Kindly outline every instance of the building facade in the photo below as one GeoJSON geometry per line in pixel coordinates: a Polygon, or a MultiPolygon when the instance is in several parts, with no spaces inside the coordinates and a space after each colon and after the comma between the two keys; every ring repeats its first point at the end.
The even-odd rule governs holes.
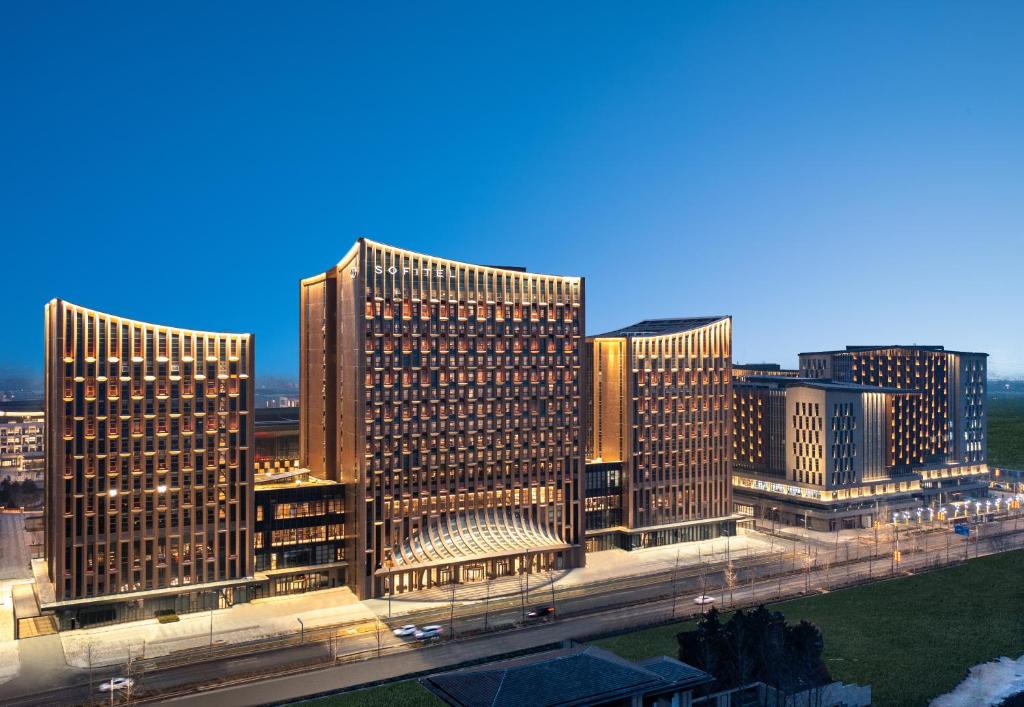
{"type": "Polygon", "coordinates": [[[292,467],[256,474],[254,547],[256,576],[259,581],[256,591],[261,595],[293,594],[346,585],[345,526],[345,490],[343,484],[314,477],[305,469],[292,467]]]}
{"type": "Polygon", "coordinates": [[[282,408],[255,408],[255,445],[254,458],[257,473],[271,473],[296,468],[300,466],[299,425],[299,411],[297,407],[286,407],[282,408]]]}
{"type": "Polygon", "coordinates": [[[517,269],[474,265],[430,256],[360,239],[335,268],[301,283],[300,330],[301,463],[315,477],[345,486],[348,582],[360,598],[485,577],[583,564],[583,405],[584,279],[534,274],[517,269]]]}
{"type": "Polygon", "coordinates": [[[252,466],[254,340],[252,335],[205,332],[138,322],[53,299],[46,307],[45,405],[47,418],[45,548],[48,587],[41,592],[43,608],[57,612],[62,628],[150,615],[159,608],[180,611],[224,605],[247,598],[246,582],[253,572],[253,499],[252,466]]]}
{"type": "Polygon", "coordinates": [[[756,517],[818,530],[867,527],[877,518],[887,518],[889,513],[917,506],[915,493],[920,491],[919,478],[900,474],[889,461],[888,450],[896,433],[892,410],[899,408],[898,398],[917,395],[911,391],[811,379],[770,376],[751,376],[735,381],[735,436],[733,478],[736,509],[756,517]]]}
{"type": "Polygon", "coordinates": [[[730,481],[732,433],[731,317],[649,320],[588,339],[589,396],[591,409],[588,443],[588,516],[607,526],[587,525],[588,550],[619,548],[632,549],[714,537],[735,531],[730,481]],[[610,473],[616,464],[621,470],[620,499],[607,492],[609,484],[596,483],[597,477],[610,473]],[[596,513],[618,505],[619,514],[596,513]]]}
{"type": "Polygon", "coordinates": [[[850,346],[843,350],[799,354],[801,376],[874,386],[885,386],[916,391],[919,395],[900,398],[894,412],[897,435],[890,452],[893,465],[907,470],[931,466],[984,466],[987,462],[987,417],[986,412],[987,354],[946,350],[941,346],[850,346]]]}
{"type": "Polygon", "coordinates": [[[986,495],[989,479],[986,445],[986,354],[947,351],[941,346],[848,347],[844,350],[800,354],[800,378],[749,375],[735,384],[735,416],[736,436],[734,481],[737,510],[763,518],[825,530],[866,526],[910,509],[931,508],[934,513],[950,502],[986,495]]]}
{"type": "Polygon", "coordinates": [[[43,411],[0,410],[0,480],[7,479],[12,482],[20,482],[28,480],[42,483],[45,469],[45,420],[43,411]]]}

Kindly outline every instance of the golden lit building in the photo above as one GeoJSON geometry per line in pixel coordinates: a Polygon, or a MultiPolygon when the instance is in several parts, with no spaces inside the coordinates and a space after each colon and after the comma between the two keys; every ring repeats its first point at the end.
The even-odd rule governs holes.
{"type": "Polygon", "coordinates": [[[587,456],[587,542],[589,551],[620,547],[632,549],[734,533],[730,477],[732,429],[731,317],[699,318],[649,320],[588,339],[589,396],[591,409],[587,456]]]}
{"type": "Polygon", "coordinates": [[[29,411],[0,409],[0,480],[7,479],[14,482],[29,480],[36,482],[42,481],[45,464],[44,446],[45,434],[44,412],[38,411],[29,411]]]}
{"type": "Polygon", "coordinates": [[[921,395],[899,398],[893,411],[895,428],[894,443],[890,450],[890,461],[893,466],[909,469],[929,465],[985,465],[987,461],[986,414],[987,354],[944,350],[942,346],[849,346],[844,350],[800,354],[801,376],[874,386],[883,386],[916,391],[921,395]]]}
{"type": "Polygon", "coordinates": [[[986,450],[986,354],[947,351],[941,346],[848,347],[844,350],[800,354],[800,378],[746,375],[735,383],[734,492],[737,510],[762,518],[824,530],[863,527],[913,509],[928,508],[935,514],[947,503],[986,494],[989,474],[986,450]]]}
{"type": "Polygon", "coordinates": [[[778,364],[763,363],[757,364],[737,364],[733,363],[733,380],[738,381],[744,379],[748,376],[767,376],[790,377],[799,377],[800,371],[793,369],[784,369],[778,364]]]}
{"type": "Polygon", "coordinates": [[[213,333],[148,324],[53,300],[46,306],[45,369],[47,431],[45,553],[49,581],[40,590],[42,608],[55,611],[63,628],[152,616],[154,610],[186,611],[222,605],[247,598],[246,578],[253,574],[253,501],[251,443],[253,436],[253,337],[249,334],[213,333]]]}
{"type": "Polygon", "coordinates": [[[534,274],[520,269],[480,266],[434,257],[360,239],[333,269],[301,282],[300,337],[300,462],[313,476],[342,483],[345,487],[348,581],[360,598],[549,567],[567,567],[583,565],[582,486],[583,457],[581,385],[583,373],[584,279],[534,274]]]}
{"type": "Polygon", "coordinates": [[[785,524],[805,526],[817,530],[868,527],[876,518],[920,505],[914,494],[921,490],[918,476],[901,475],[890,465],[887,453],[895,433],[892,411],[900,406],[899,399],[920,395],[911,391],[815,379],[774,376],[749,376],[734,382],[735,403],[733,408],[735,437],[733,473],[734,497],[737,511],[785,524]]]}

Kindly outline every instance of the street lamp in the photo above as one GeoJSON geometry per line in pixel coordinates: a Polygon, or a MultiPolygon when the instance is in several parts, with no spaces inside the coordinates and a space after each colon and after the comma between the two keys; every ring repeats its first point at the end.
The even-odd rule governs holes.
{"type": "Polygon", "coordinates": [[[300,625],[300,644],[304,642],[304,622],[300,617],[296,617],[298,622],[300,625]]]}
{"type": "Polygon", "coordinates": [[[213,598],[211,602],[209,629],[209,650],[212,654],[213,644],[213,626],[214,610],[217,604],[217,600],[216,589],[211,593],[213,598]]]}
{"type": "Polygon", "coordinates": [[[393,582],[393,574],[394,562],[391,550],[389,548],[386,552],[385,561],[384,563],[387,569],[388,593],[388,611],[389,623],[392,618],[392,599],[394,591],[393,582]]]}

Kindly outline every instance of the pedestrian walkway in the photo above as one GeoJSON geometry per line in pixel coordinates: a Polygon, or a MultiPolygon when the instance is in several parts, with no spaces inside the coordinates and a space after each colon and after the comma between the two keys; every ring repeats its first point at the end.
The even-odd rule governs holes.
{"type": "Polygon", "coordinates": [[[22,694],[63,685],[76,676],[78,671],[69,671],[66,663],[59,636],[56,633],[9,642],[16,645],[14,649],[4,654],[0,648],[0,669],[7,677],[4,687],[5,694],[22,694]],[[12,656],[14,663],[13,670],[6,665],[7,656],[12,656]]]}
{"type": "MultiPolygon", "coordinates": [[[[629,551],[615,549],[588,554],[585,567],[559,571],[532,573],[529,577],[529,595],[542,603],[554,584],[555,592],[639,576],[669,572],[677,568],[681,571],[691,571],[702,563],[716,564],[730,559],[765,557],[783,550],[779,543],[758,533],[746,533],[733,537],[629,551]]],[[[395,616],[451,605],[453,584],[393,596],[389,602],[387,597],[363,601],[367,607],[380,617],[395,616]]],[[[488,582],[484,581],[454,585],[456,606],[516,596],[526,592],[527,575],[517,575],[497,578],[488,582]]]]}
{"type": "Polygon", "coordinates": [[[133,658],[164,656],[173,652],[260,640],[282,635],[296,634],[302,626],[306,630],[360,620],[374,620],[374,615],[346,588],[335,588],[299,595],[271,597],[214,611],[181,615],[178,621],[162,624],[155,619],[62,632],[60,637],[68,664],[80,668],[126,662],[130,653],[133,658]]]}
{"type": "Polygon", "coordinates": [[[14,617],[12,591],[13,584],[9,582],[0,582],[0,683],[6,682],[18,675],[20,663],[18,643],[14,638],[14,617]]]}
{"type": "MultiPolygon", "coordinates": [[[[296,595],[270,597],[216,611],[179,615],[179,621],[161,624],[157,619],[62,632],[59,637],[68,665],[81,669],[125,663],[129,657],[152,658],[184,651],[269,639],[326,626],[383,618],[393,624],[406,614],[451,605],[452,586],[448,585],[393,597],[390,603],[386,597],[359,602],[348,588],[336,588],[296,595]]],[[[733,537],[632,551],[612,550],[588,554],[586,567],[565,571],[535,573],[529,576],[530,602],[544,602],[553,585],[555,593],[645,575],[679,571],[692,573],[702,562],[710,564],[768,557],[786,550],[777,540],[753,531],[733,537]]],[[[526,576],[512,576],[485,582],[455,585],[455,602],[460,606],[519,595],[525,591],[526,576]]]]}

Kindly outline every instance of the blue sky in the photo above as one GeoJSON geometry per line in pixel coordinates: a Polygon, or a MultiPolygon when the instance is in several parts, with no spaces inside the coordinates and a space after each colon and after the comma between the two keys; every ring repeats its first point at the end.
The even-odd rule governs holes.
{"type": "Polygon", "coordinates": [[[197,328],[255,331],[259,373],[296,373],[298,280],[333,265],[357,236],[473,262],[521,264],[537,271],[586,276],[589,332],[598,332],[648,317],[732,313],[736,360],[794,363],[796,352],[855,343],[931,343],[989,352],[994,373],[1024,375],[1020,257],[1024,234],[1024,4],[1017,2],[594,3],[480,4],[233,3],[109,4],[35,2],[5,5],[1,25],[0,230],[3,234],[5,327],[0,339],[0,370],[41,370],[43,305],[51,296],[135,318],[197,328]]]}

